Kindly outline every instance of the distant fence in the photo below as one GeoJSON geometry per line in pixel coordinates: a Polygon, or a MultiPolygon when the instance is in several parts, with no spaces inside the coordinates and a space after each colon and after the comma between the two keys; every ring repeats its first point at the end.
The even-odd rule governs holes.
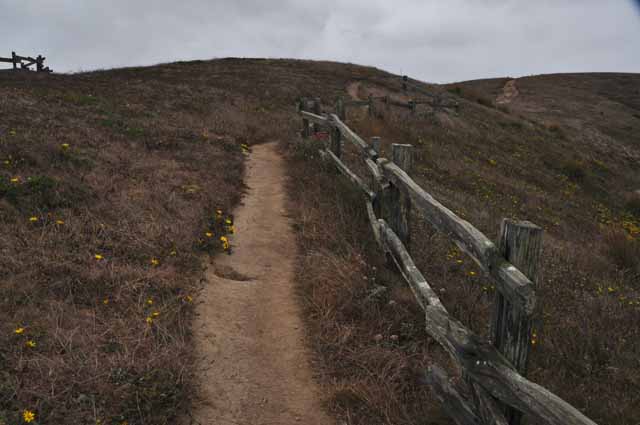
{"type": "Polygon", "coordinates": [[[45,72],[49,73],[53,71],[48,67],[44,67],[44,62],[46,58],[40,55],[35,58],[31,57],[27,57],[18,55],[14,52],[12,52],[12,56],[9,58],[0,57],[0,62],[8,63],[12,64],[14,70],[18,69],[18,65],[22,70],[30,70],[31,66],[36,65],[36,72],[45,72]]]}
{"type": "MultiPolygon", "coordinates": [[[[402,101],[394,99],[390,96],[375,96],[369,95],[366,100],[345,100],[338,98],[336,105],[336,114],[342,121],[346,121],[347,108],[362,107],[367,107],[370,116],[375,116],[379,106],[388,109],[393,106],[407,109],[413,113],[416,113],[418,105],[430,105],[434,110],[451,109],[458,110],[459,104],[456,100],[446,98],[439,94],[431,93],[421,90],[421,95],[425,98],[413,99],[406,101],[402,101]]],[[[403,76],[402,88],[406,91],[407,86],[403,76]]]]}
{"type": "MultiPolygon", "coordinates": [[[[596,425],[577,409],[546,389],[526,379],[527,363],[532,343],[533,318],[537,302],[534,290],[542,244],[542,229],[531,223],[504,219],[501,225],[499,241],[496,245],[471,224],[456,215],[418,185],[410,176],[413,164],[413,146],[405,144],[392,144],[392,161],[380,157],[380,138],[373,137],[370,145],[349,128],[337,114],[322,114],[319,98],[300,100],[297,110],[302,119],[302,138],[309,138],[313,132],[324,128],[329,130],[329,143],[320,150],[321,157],[335,165],[364,196],[367,212],[374,237],[383,252],[393,261],[413,292],[420,307],[425,311],[426,330],[448,353],[464,378],[454,383],[442,368],[434,364],[427,372],[427,380],[435,395],[455,422],[460,425],[518,425],[525,413],[552,425],[596,425]],[[410,213],[412,208],[418,208],[429,224],[449,236],[458,247],[468,255],[495,281],[497,290],[491,326],[491,342],[485,341],[449,315],[439,298],[415,264],[407,247],[410,237],[410,213]],[[366,183],[341,161],[343,141],[348,141],[357,147],[371,176],[366,183]]],[[[337,102],[337,110],[344,106],[337,102]]]]}

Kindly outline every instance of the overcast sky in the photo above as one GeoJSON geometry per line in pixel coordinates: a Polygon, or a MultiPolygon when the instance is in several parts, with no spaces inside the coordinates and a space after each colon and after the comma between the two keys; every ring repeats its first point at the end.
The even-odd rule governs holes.
{"type": "Polygon", "coordinates": [[[501,76],[520,76],[540,73],[594,71],[640,72],[640,1],[626,0],[298,0],[0,0],[0,56],[10,56],[11,49],[22,55],[43,54],[54,71],[64,72],[149,64],[179,60],[227,57],[284,57],[326,59],[370,65],[430,82],[447,82],[501,76]]]}

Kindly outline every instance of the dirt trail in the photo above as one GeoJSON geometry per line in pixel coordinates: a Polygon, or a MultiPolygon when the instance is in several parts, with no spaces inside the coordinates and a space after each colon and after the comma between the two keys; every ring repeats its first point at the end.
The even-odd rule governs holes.
{"type": "Polygon", "coordinates": [[[507,104],[513,101],[519,94],[516,84],[516,79],[510,80],[504,85],[503,89],[503,93],[498,96],[496,100],[496,104],[507,104]]]}
{"type": "Polygon", "coordinates": [[[208,282],[197,310],[198,316],[194,329],[197,355],[201,368],[202,401],[196,402],[192,424],[284,425],[301,423],[322,425],[332,423],[322,410],[319,390],[313,380],[309,358],[305,345],[301,314],[294,291],[294,263],[297,253],[296,244],[285,209],[286,200],[284,164],[274,144],[255,146],[249,160],[246,181],[249,189],[235,215],[236,234],[232,241],[234,252],[231,256],[219,255],[207,272],[208,282]]]}

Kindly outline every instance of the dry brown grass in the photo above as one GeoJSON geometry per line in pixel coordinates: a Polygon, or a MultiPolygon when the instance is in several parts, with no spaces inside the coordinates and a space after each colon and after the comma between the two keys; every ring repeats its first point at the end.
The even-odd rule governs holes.
{"type": "MultiPolygon", "coordinates": [[[[300,124],[292,109],[298,96],[321,96],[329,106],[355,80],[398,91],[399,78],[371,68],[325,62],[225,59],[106,71],[68,76],[3,73],[0,79],[0,222],[3,228],[0,247],[0,420],[14,424],[24,408],[34,410],[41,424],[93,423],[167,424],[187,408],[194,391],[189,322],[202,269],[201,243],[215,208],[231,209],[242,191],[242,145],[280,139],[295,140],[300,124]],[[156,310],[159,314],[149,327],[145,319],[156,310]],[[31,349],[24,345],[29,338],[38,344],[31,349]]],[[[363,136],[381,135],[387,152],[392,141],[417,145],[416,179],[439,199],[494,238],[502,216],[529,219],[546,228],[544,274],[539,290],[545,308],[539,343],[534,353],[531,376],[602,423],[622,425],[639,418],[638,336],[639,302],[638,276],[616,262],[607,236],[610,227],[630,233],[639,220],[625,197],[640,185],[631,147],[637,140],[626,116],[638,105],[635,95],[626,95],[627,76],[530,78],[518,85],[521,95],[544,105],[509,104],[509,113],[460,98],[461,113],[410,116],[402,112],[384,112],[376,119],[353,117],[352,126],[363,136]],[[579,179],[566,164],[580,164],[579,179]],[[575,122],[577,114],[588,122],[582,127],[575,122]]],[[[372,242],[360,200],[340,183],[339,175],[315,165],[313,149],[289,145],[293,204],[303,254],[297,276],[308,313],[310,337],[332,394],[330,407],[348,423],[447,423],[421,378],[427,363],[447,361],[441,350],[423,333],[422,318],[407,288],[384,265],[372,242]],[[370,298],[377,284],[388,289],[370,298]]],[[[449,243],[415,218],[412,250],[421,269],[440,292],[450,312],[484,335],[494,289],[449,243]]],[[[460,84],[488,99],[495,99],[503,80],[460,84]]]]}
{"type": "MultiPolygon", "coordinates": [[[[410,114],[401,110],[379,108],[379,116],[375,120],[355,111],[349,115],[350,124],[362,137],[382,136],[384,154],[389,155],[391,142],[412,143],[417,149],[413,177],[440,200],[494,239],[503,216],[531,220],[545,228],[543,272],[538,291],[544,308],[537,327],[538,341],[531,360],[530,378],[560,395],[599,423],[627,425],[638,417],[640,377],[636,372],[639,351],[637,322],[640,318],[640,290],[637,273],[632,272],[637,263],[638,217],[631,214],[625,196],[629,190],[640,186],[635,164],[627,159],[623,146],[634,139],[609,140],[606,147],[566,124],[563,117],[526,115],[527,105],[513,108],[509,114],[462,99],[459,114],[410,114]],[[613,239],[607,236],[612,230],[618,236],[613,239]],[[599,155],[604,149],[610,157],[599,155]]],[[[341,177],[311,166],[308,161],[294,176],[306,190],[298,202],[312,209],[320,208],[326,215],[304,211],[307,228],[315,229],[314,237],[301,236],[304,248],[333,259],[326,264],[305,263],[300,272],[301,285],[332,287],[336,300],[323,303],[322,330],[337,337],[344,327],[360,321],[351,314],[367,295],[363,289],[356,298],[351,291],[361,287],[368,265],[379,265],[380,256],[369,242],[353,243],[356,238],[370,238],[359,199],[339,198],[335,193],[341,177]],[[353,249],[357,254],[337,254],[346,248],[353,249]],[[335,315],[334,311],[348,311],[350,315],[335,315]]],[[[411,247],[414,258],[451,313],[481,335],[487,335],[494,287],[445,237],[436,234],[416,213],[412,227],[414,235],[411,247]]],[[[357,370],[338,375],[353,394],[376,393],[375,404],[350,395],[367,419],[349,416],[358,408],[348,404],[340,405],[349,423],[399,423],[424,420],[426,416],[408,402],[409,412],[391,408],[381,400],[396,400],[400,394],[411,401],[424,396],[424,407],[433,403],[418,384],[397,389],[375,381],[361,382],[357,370]]],[[[365,343],[359,343],[360,359],[376,374],[384,374],[365,343]]],[[[355,355],[351,352],[324,353],[332,370],[355,355]]],[[[381,314],[370,320],[374,329],[387,329],[395,323],[392,315],[381,314]]],[[[349,328],[349,339],[367,341],[371,328],[349,328]]],[[[357,153],[347,150],[344,156],[350,167],[364,174],[357,153]]],[[[419,368],[439,358],[433,348],[421,354],[419,368]]],[[[422,332],[416,332],[407,344],[432,344],[422,332]]],[[[556,102],[573,102],[582,99],[568,90],[556,102]]],[[[577,107],[581,119],[590,120],[590,104],[577,107]]],[[[327,298],[320,288],[310,293],[312,307],[317,299],[327,298]]],[[[489,97],[493,85],[470,87],[489,97]]],[[[422,316],[403,316],[421,330],[422,316]]],[[[390,277],[385,282],[392,293],[402,287],[390,277]]],[[[599,123],[599,132],[608,133],[606,121],[599,123]]],[[[539,97],[548,100],[553,92],[537,93],[539,97]]],[[[615,85],[606,85],[615,97],[615,85]]],[[[615,127],[618,119],[614,117],[609,125],[615,127]]]]}

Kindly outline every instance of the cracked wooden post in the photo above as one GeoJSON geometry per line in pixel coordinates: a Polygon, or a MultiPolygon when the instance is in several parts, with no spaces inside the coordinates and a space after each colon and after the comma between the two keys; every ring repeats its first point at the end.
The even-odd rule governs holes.
{"type": "Polygon", "coordinates": [[[336,114],[341,121],[345,122],[346,120],[346,112],[343,98],[342,97],[338,97],[336,104],[335,111],[336,109],[336,114]]]}
{"type": "MultiPolygon", "coordinates": [[[[411,202],[411,198],[405,193],[395,186],[391,185],[385,198],[385,206],[387,210],[389,225],[408,249],[410,240],[410,228],[409,224],[410,220],[411,202]]],[[[413,166],[413,146],[409,144],[392,144],[392,161],[399,167],[408,174],[410,174],[413,166]]]]}
{"type": "MultiPolygon", "coordinates": [[[[313,105],[312,110],[311,112],[315,113],[317,115],[321,115],[321,98],[317,97],[313,99],[313,105]]],[[[320,125],[314,122],[313,127],[313,132],[317,134],[320,130],[320,125]]]]}
{"type": "MultiPolygon", "coordinates": [[[[491,339],[493,344],[515,368],[522,376],[526,376],[528,359],[532,345],[535,344],[535,337],[532,318],[523,314],[504,297],[500,292],[496,292],[495,302],[491,327],[491,339]]],[[[516,221],[508,219],[504,219],[501,224],[498,246],[501,255],[518,269],[535,284],[539,274],[539,262],[542,250],[542,240],[543,230],[534,224],[527,221],[516,221]]],[[[505,413],[510,425],[518,425],[521,420],[522,414],[515,409],[505,406],[505,413]]]]}
{"type": "Polygon", "coordinates": [[[371,137],[371,145],[373,149],[380,158],[381,153],[380,148],[381,150],[381,141],[380,137],[374,136],[375,137],[371,137]]]}

